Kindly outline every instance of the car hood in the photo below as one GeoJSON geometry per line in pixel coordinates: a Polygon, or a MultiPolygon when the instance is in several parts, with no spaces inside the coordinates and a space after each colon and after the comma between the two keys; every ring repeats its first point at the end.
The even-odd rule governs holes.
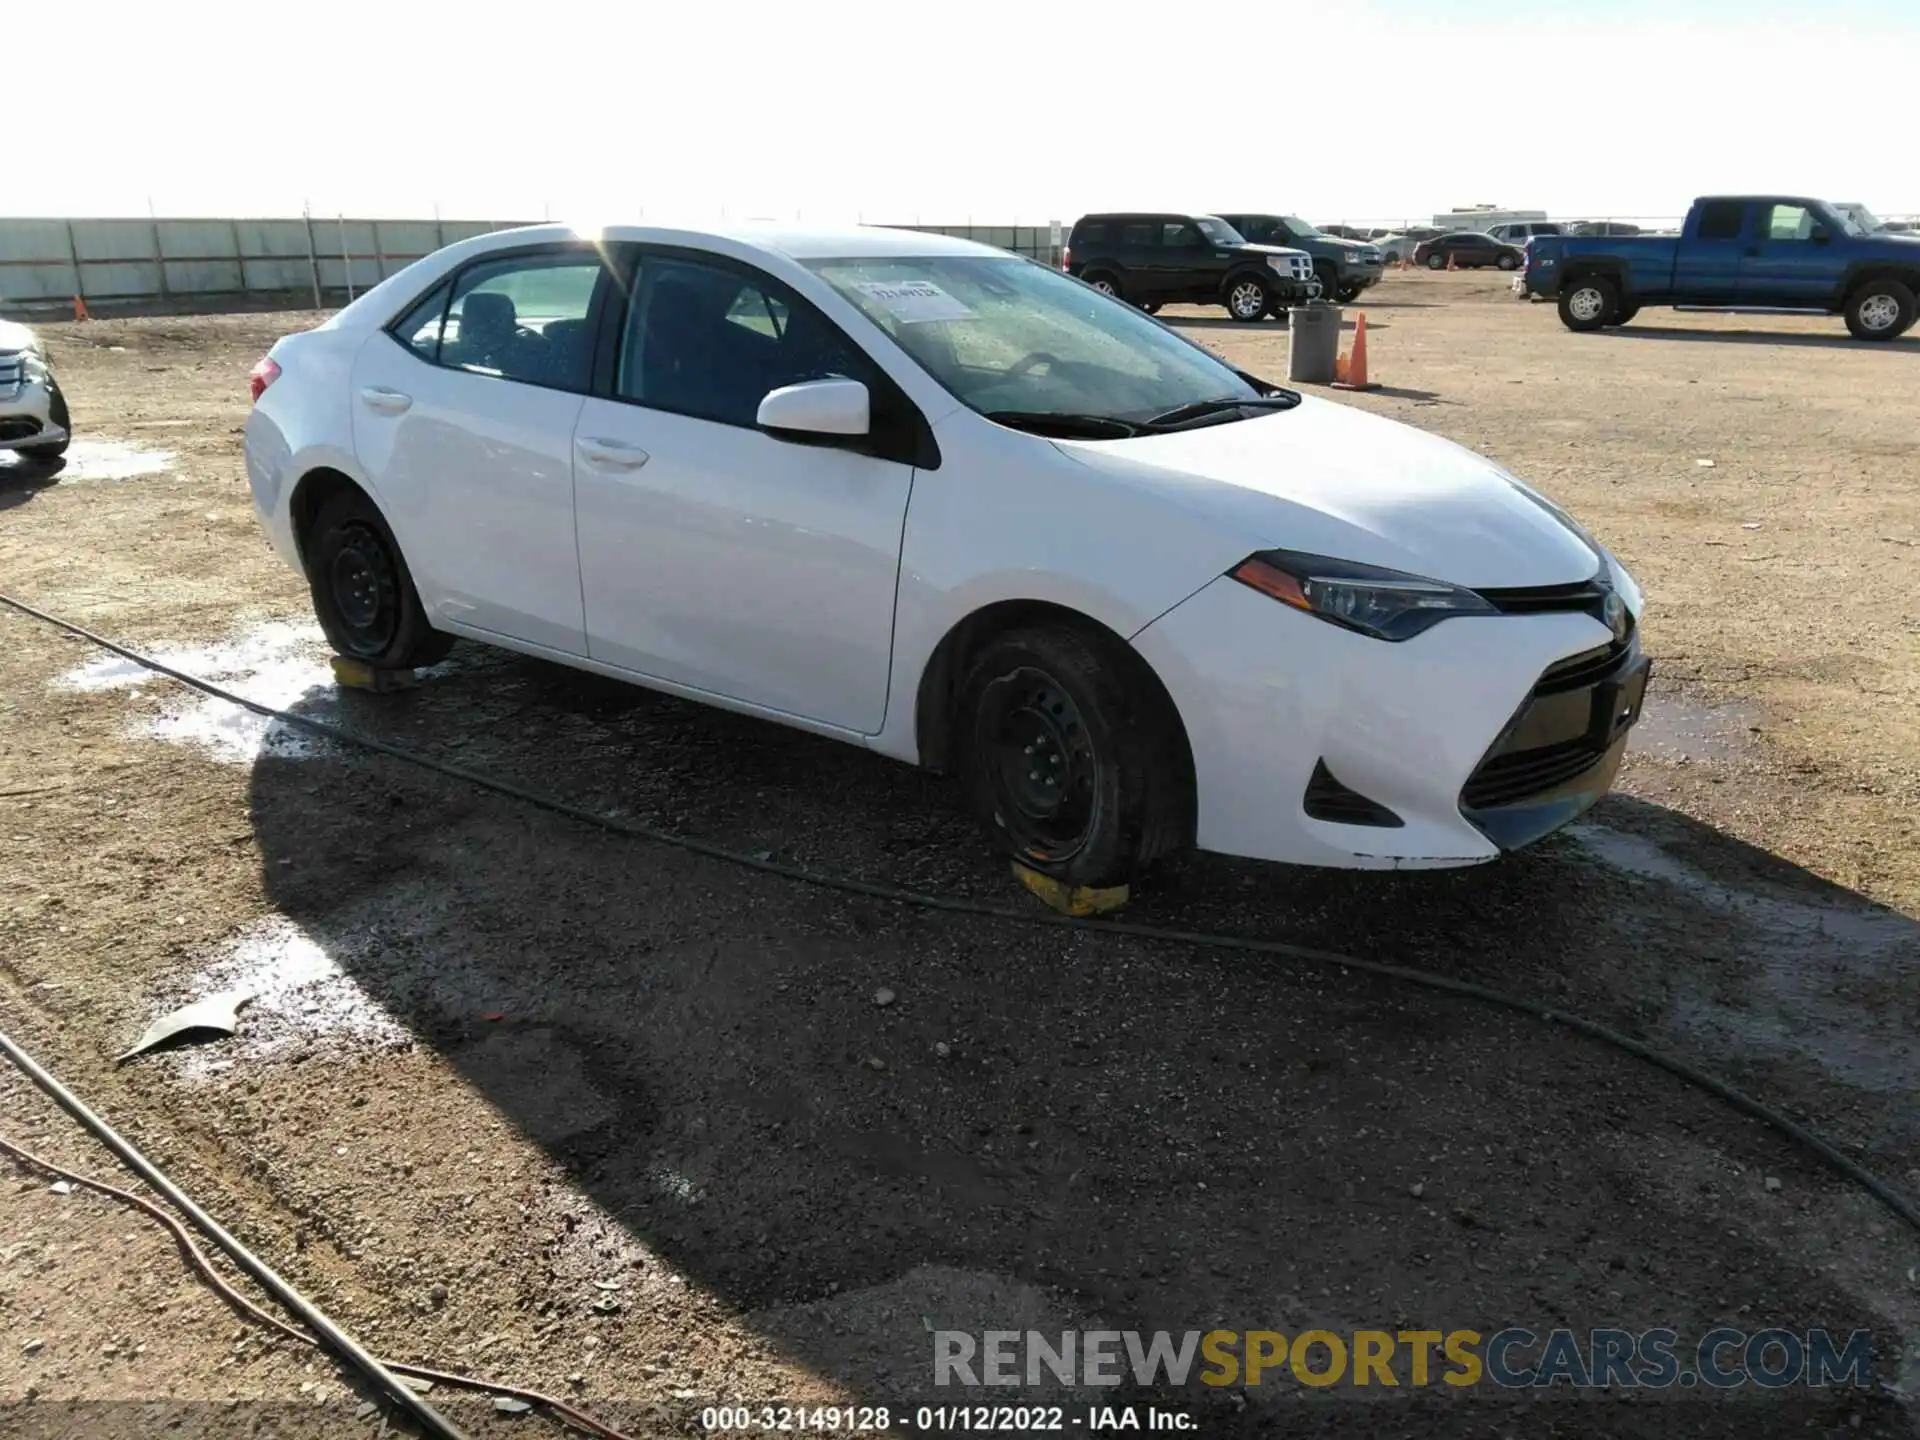
{"type": "Polygon", "coordinates": [[[1391,568],[1474,588],[1569,584],[1592,577],[1601,562],[1598,547],[1565,514],[1489,460],[1435,435],[1349,407],[1308,397],[1291,410],[1177,432],[1116,441],[1053,441],[1058,450],[1114,480],[1220,528],[1228,550],[1286,548],[1391,568]]]}
{"type": "Polygon", "coordinates": [[[1231,247],[1236,253],[1245,253],[1266,256],[1304,257],[1307,252],[1298,249],[1255,242],[1245,242],[1240,245],[1231,247]]]}
{"type": "Polygon", "coordinates": [[[0,319],[0,351],[9,352],[24,350],[35,342],[34,332],[26,326],[13,322],[0,319]]]}

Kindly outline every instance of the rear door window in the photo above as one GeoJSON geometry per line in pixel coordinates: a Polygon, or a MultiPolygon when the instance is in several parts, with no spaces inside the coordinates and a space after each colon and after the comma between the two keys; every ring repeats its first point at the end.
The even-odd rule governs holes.
{"type": "Polygon", "coordinates": [[[510,380],[584,392],[589,388],[593,354],[588,319],[603,270],[599,259],[571,251],[512,256],[471,266],[459,276],[440,341],[438,364],[510,380]]]}
{"type": "Polygon", "coordinates": [[[1150,222],[1128,224],[1123,227],[1121,235],[1121,244],[1123,249],[1146,249],[1153,248],[1155,243],[1156,227],[1150,222]]]}
{"type": "Polygon", "coordinates": [[[1702,205],[1698,230],[1698,239],[1722,241],[1740,239],[1746,204],[1739,201],[1714,201],[1702,205]]]}

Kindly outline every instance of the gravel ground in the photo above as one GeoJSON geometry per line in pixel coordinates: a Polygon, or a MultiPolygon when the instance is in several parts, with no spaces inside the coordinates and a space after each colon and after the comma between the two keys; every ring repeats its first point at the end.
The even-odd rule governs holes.
{"type": "MultiPolygon", "coordinates": [[[[6,820],[0,966],[8,1029],[382,1354],[567,1393],[644,1435],[691,1428],[706,1403],[932,1401],[929,1329],[1673,1328],[1871,1328],[1879,1379],[1919,1387],[1920,1243],[1866,1196],[1672,1077],[1532,1020],[1346,971],[900,908],[791,883],[564,820],[408,766],[247,723],[14,615],[0,616],[0,805],[6,820]],[[112,1065],[168,1006],[235,986],[258,992],[234,1040],[112,1065]]],[[[1917,342],[1860,347],[1835,322],[1647,314],[1625,331],[1578,337],[1477,274],[1393,277],[1366,306],[1376,392],[1342,397],[1480,448],[1566,503],[1627,560],[1649,594],[1655,694],[1617,793],[1571,832],[1492,868],[1455,874],[1356,877],[1194,857],[1140,888],[1127,919],[1299,941],[1553,998],[1710,1066],[1920,1192],[1920,848],[1913,843],[1920,725],[1920,417],[1906,400],[1917,342]]],[[[342,694],[328,685],[299,581],[264,549],[238,458],[247,369],[274,337],[313,315],[102,320],[47,328],[85,445],[57,476],[0,467],[0,588],[284,705],[596,808],[812,869],[1020,906],[945,782],[822,740],[472,646],[399,697],[342,694]]],[[[0,1201],[0,1403],[0,1435],[126,1432],[372,1434],[365,1396],[322,1359],[263,1339],[188,1276],[163,1233],[111,1203],[12,1169],[0,1201]]],[[[1912,1410],[1887,1390],[1311,1393],[1287,1384],[1160,1394],[1214,1435],[1910,1435],[1912,1410]]],[[[0,1076],[4,1134],[99,1175],[113,1167],[11,1072],[0,1076]]],[[[1228,325],[1213,311],[1166,317],[1253,371],[1284,375],[1285,331],[1228,325]]],[[[530,1433],[544,1421],[457,1408],[475,1433],[530,1433]]]]}

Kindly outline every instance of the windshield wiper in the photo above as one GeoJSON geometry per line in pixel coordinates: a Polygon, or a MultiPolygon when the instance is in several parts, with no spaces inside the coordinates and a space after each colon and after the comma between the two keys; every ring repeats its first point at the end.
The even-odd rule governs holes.
{"type": "Polygon", "coordinates": [[[1001,410],[985,412],[988,419],[1008,427],[1045,435],[1053,435],[1065,438],[1111,439],[1136,437],[1143,432],[1140,425],[1111,416],[1065,412],[1033,412],[1001,410]]]}
{"type": "Polygon", "coordinates": [[[1141,423],[1148,428],[1162,428],[1236,409],[1289,409],[1298,404],[1300,397],[1288,391],[1268,396],[1242,397],[1224,397],[1193,401],[1153,416],[1141,423]]]}

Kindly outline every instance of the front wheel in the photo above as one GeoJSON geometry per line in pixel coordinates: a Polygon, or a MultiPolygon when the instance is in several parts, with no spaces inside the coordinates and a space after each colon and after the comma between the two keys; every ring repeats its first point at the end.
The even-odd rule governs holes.
{"type": "Polygon", "coordinates": [[[1163,307],[1161,302],[1141,302],[1139,308],[1145,313],[1152,315],[1157,315],[1163,307]]]}
{"type": "Polygon", "coordinates": [[[1361,296],[1364,287],[1356,285],[1346,285],[1338,288],[1336,292],[1336,298],[1339,304],[1351,304],[1361,296]]]}
{"type": "Polygon", "coordinates": [[[1578,332],[1596,331],[1609,323],[1618,302],[1618,293],[1611,281],[1600,277],[1579,279],[1563,287],[1559,295],[1558,308],[1563,324],[1569,329],[1578,332]]]}
{"type": "Polygon", "coordinates": [[[1916,301],[1912,290],[1900,281],[1890,279],[1868,280],[1850,296],[1845,311],[1846,323],[1853,336],[1860,340],[1885,341],[1895,338],[1914,324],[1916,312],[1916,301]]]}
{"type": "Polygon", "coordinates": [[[962,772],[970,804],[1002,848],[1022,864],[1074,887],[1124,884],[1157,858],[1187,843],[1187,766],[1165,703],[1125,646],[1074,627],[1048,624],[1008,632],[988,642],[974,658],[960,687],[955,727],[963,746],[962,772]]]}
{"type": "Polygon", "coordinates": [[[1243,323],[1257,322],[1266,314],[1272,302],[1272,294],[1266,284],[1256,277],[1247,276],[1231,282],[1226,297],[1226,305],[1231,319],[1243,323]]]}
{"type": "Polygon", "coordinates": [[[1444,256],[1438,253],[1431,253],[1426,262],[1430,270],[1440,271],[1446,269],[1446,261],[1444,256]]]}
{"type": "Polygon", "coordinates": [[[1615,326],[1623,326],[1631,322],[1639,312],[1641,307],[1637,304],[1622,303],[1617,306],[1616,311],[1610,323],[1615,326]]]}
{"type": "Polygon", "coordinates": [[[343,491],[325,503],[310,528],[303,546],[315,613],[326,636],[339,655],[364,662],[374,669],[405,670],[436,664],[450,651],[454,637],[433,630],[396,541],[378,509],[358,491],[343,491]]]}

